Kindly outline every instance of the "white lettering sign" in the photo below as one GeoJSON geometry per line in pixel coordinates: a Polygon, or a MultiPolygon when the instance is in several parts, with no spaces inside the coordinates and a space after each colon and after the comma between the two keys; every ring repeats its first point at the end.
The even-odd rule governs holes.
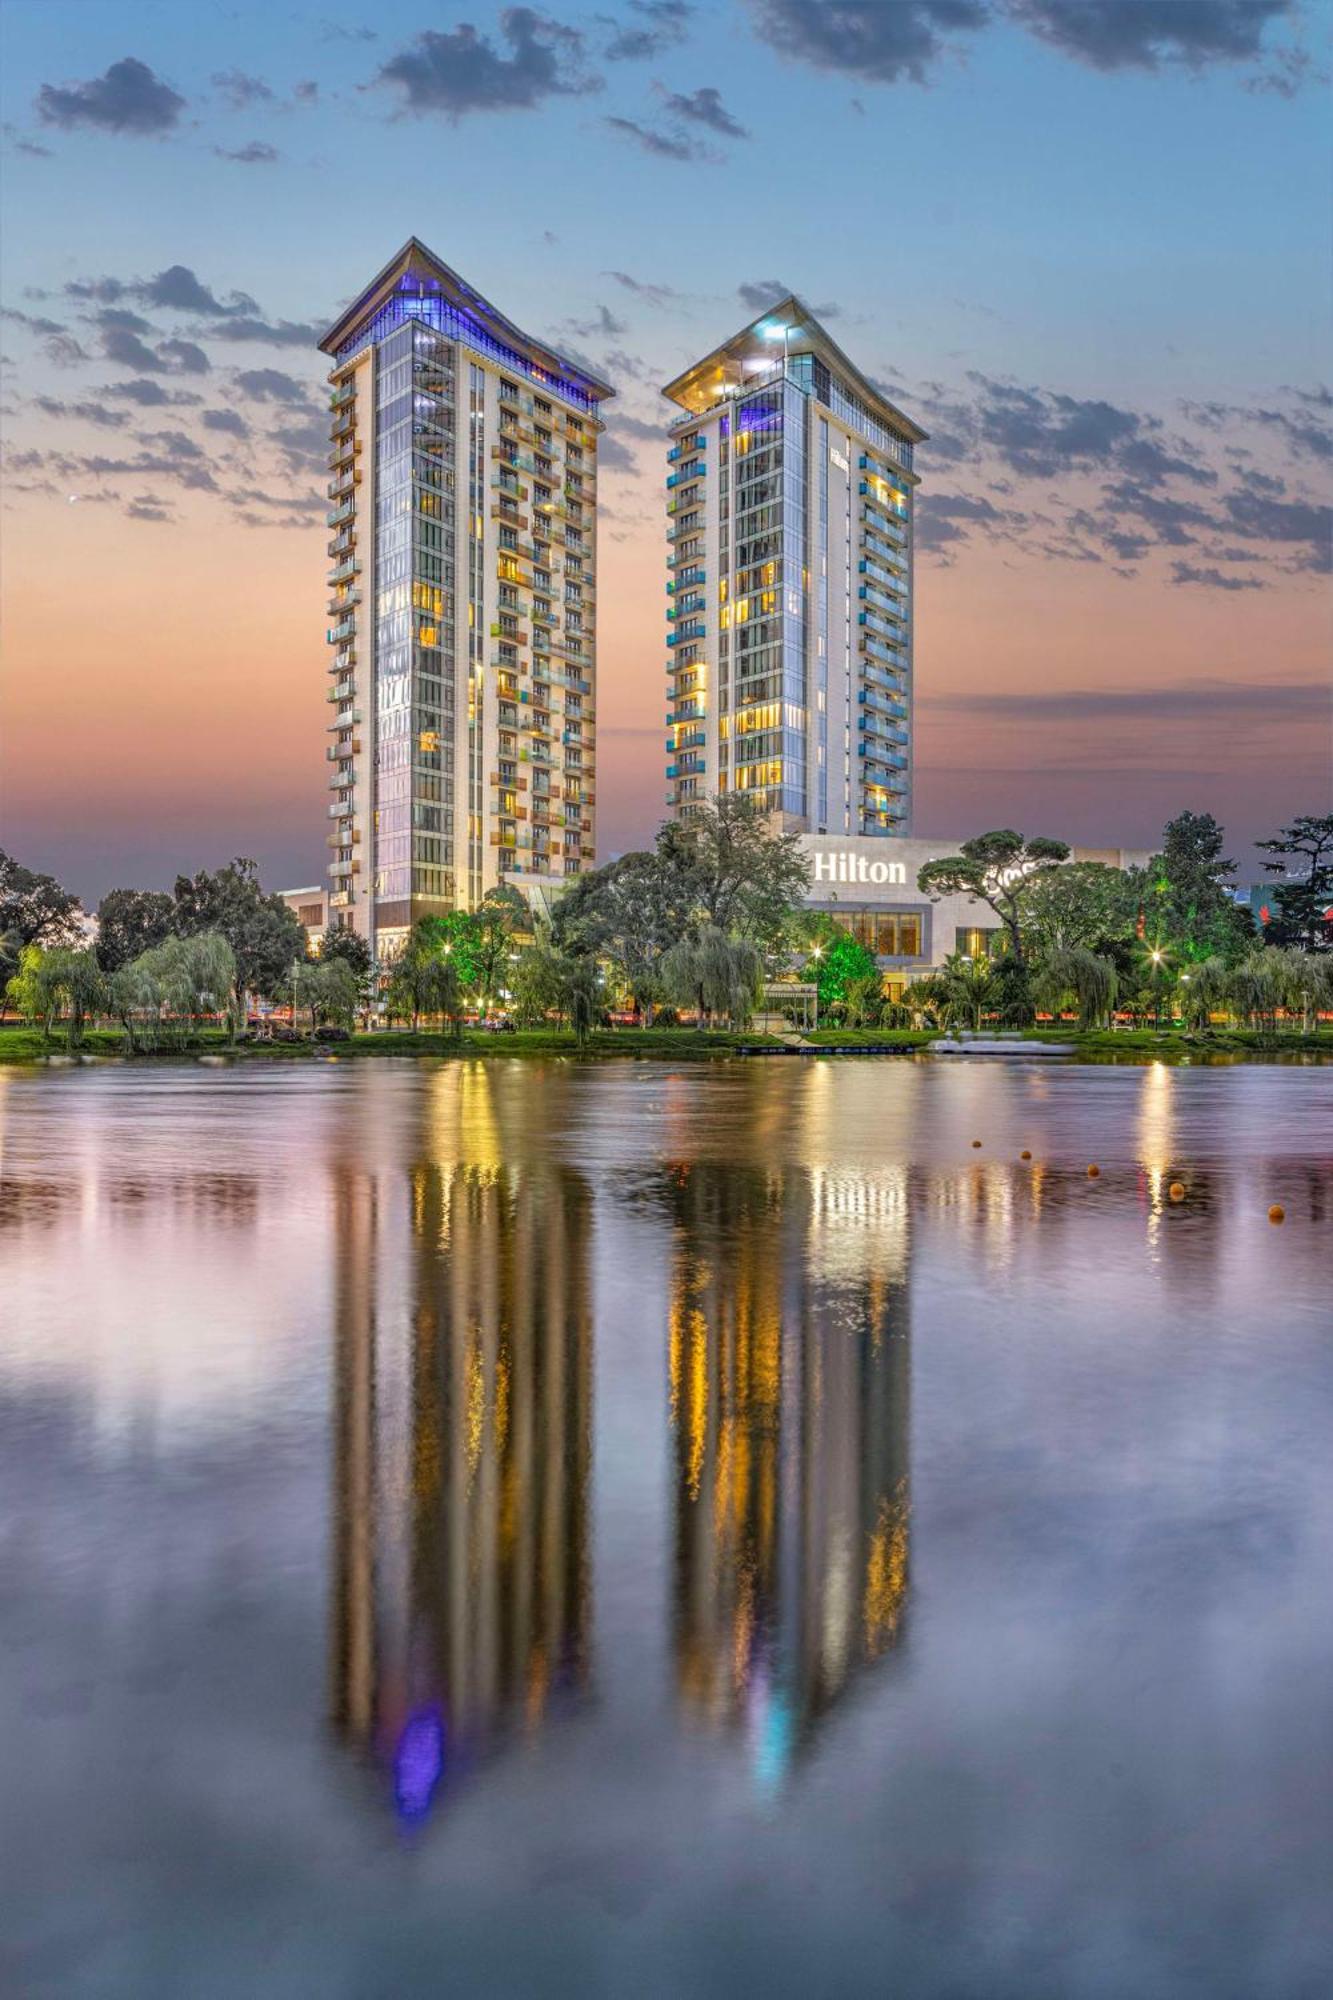
{"type": "Polygon", "coordinates": [[[823,882],[845,885],[864,884],[884,885],[889,884],[906,885],[905,863],[872,860],[864,855],[845,850],[818,854],[813,857],[813,879],[816,884],[823,882]]]}
{"type": "Polygon", "coordinates": [[[845,472],[849,472],[849,462],[845,455],[835,447],[830,447],[829,455],[832,462],[845,472]]]}

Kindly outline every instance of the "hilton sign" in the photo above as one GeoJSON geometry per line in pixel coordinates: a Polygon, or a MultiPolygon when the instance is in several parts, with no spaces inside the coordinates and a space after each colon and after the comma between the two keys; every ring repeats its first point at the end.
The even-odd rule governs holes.
{"type": "Polygon", "coordinates": [[[905,863],[872,860],[865,856],[845,850],[840,852],[814,854],[812,858],[813,883],[905,885],[907,880],[905,863]]]}

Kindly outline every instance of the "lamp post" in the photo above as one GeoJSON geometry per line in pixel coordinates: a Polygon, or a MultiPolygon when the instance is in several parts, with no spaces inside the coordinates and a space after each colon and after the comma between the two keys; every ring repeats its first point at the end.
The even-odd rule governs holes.
{"type": "Polygon", "coordinates": [[[1153,948],[1149,954],[1153,968],[1154,1016],[1155,1032],[1160,1032],[1161,1022],[1161,992],[1160,969],[1164,959],[1164,953],[1158,948],[1153,948]]]}
{"type": "Polygon", "coordinates": [[[814,1017],[813,1032],[818,1033],[818,1007],[819,1003],[818,980],[818,962],[823,956],[823,946],[816,946],[812,952],[812,956],[816,963],[816,972],[814,984],[814,1017]]]}

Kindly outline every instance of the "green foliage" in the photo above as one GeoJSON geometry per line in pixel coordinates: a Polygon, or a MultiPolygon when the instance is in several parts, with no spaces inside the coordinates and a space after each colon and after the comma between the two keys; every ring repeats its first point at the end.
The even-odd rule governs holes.
{"type": "Polygon", "coordinates": [[[114,889],[104,897],[98,909],[97,955],[104,972],[113,973],[163,941],[173,931],[176,908],[175,899],[165,892],[114,889]]]}
{"type": "Polygon", "coordinates": [[[1106,943],[1133,939],[1142,896],[1133,874],[1103,863],[1071,861],[1060,867],[1042,871],[1033,880],[1024,897],[1020,920],[1025,952],[1038,963],[1079,949],[1100,950],[1106,943]]]}
{"type": "Polygon", "coordinates": [[[940,970],[927,981],[928,999],[945,1025],[962,1025],[977,1030],[981,1029],[984,1014],[995,1006],[999,997],[999,984],[994,963],[985,957],[973,958],[965,954],[954,953],[947,958],[940,970]]]}
{"type": "Polygon", "coordinates": [[[1249,912],[1235,903],[1228,887],[1236,865],[1222,856],[1224,833],[1213,815],[1185,811],[1166,824],[1162,853],[1155,857],[1148,872],[1149,886],[1143,933],[1148,944],[1168,952],[1174,965],[1197,963],[1216,955],[1234,965],[1254,944],[1254,926],[1249,912]]]}
{"type": "Polygon", "coordinates": [[[295,914],[278,895],[263,892],[254,861],[239,858],[214,874],[202,871],[193,877],[176,877],[173,931],[181,937],[218,932],[227,940],[235,956],[238,989],[274,999],[289,995],[293,965],[306,957],[306,934],[295,914]]]}
{"type": "Polygon", "coordinates": [[[341,963],[347,967],[356,981],[359,995],[363,998],[369,993],[371,981],[372,957],[368,940],[350,925],[335,925],[326,930],[320,946],[319,957],[322,963],[341,963]]]}
{"type": "Polygon", "coordinates": [[[1077,1008],[1080,1029],[1088,1030],[1109,1025],[1119,991],[1119,978],[1113,963],[1080,945],[1052,953],[1043,960],[1033,980],[1033,992],[1038,1004],[1057,1014],[1071,1007],[1077,1008]]]}
{"type": "Polygon", "coordinates": [[[663,988],[671,1000],[696,1012],[701,1027],[725,1018],[732,1026],[743,1025],[752,1015],[762,987],[763,963],[759,949],[749,940],[729,938],[719,926],[709,923],[673,946],[662,961],[663,988]]]}
{"type": "Polygon", "coordinates": [[[845,1002],[850,984],[871,979],[879,986],[878,967],[873,953],[847,930],[831,923],[825,941],[816,946],[804,971],[804,978],[815,980],[821,1010],[829,1010],[845,1002]]]}
{"type": "Polygon", "coordinates": [[[1265,929],[1266,942],[1282,947],[1295,947],[1309,953],[1333,953],[1333,922],[1327,914],[1333,907],[1333,815],[1299,815],[1273,838],[1255,843],[1261,849],[1279,858],[1264,863],[1265,870],[1281,878],[1272,886],[1275,911],[1265,929]]]}
{"type": "Polygon", "coordinates": [[[986,903],[1001,920],[1015,964],[1024,961],[1023,918],[1027,902],[1041,878],[1066,862],[1070,851],[1065,843],[1045,837],[1028,838],[1010,829],[997,829],[964,842],[958,854],[927,862],[918,872],[918,888],[936,902],[949,895],[965,894],[986,903]]]}
{"type": "Polygon", "coordinates": [[[591,956],[607,964],[616,987],[640,1007],[647,1021],[662,992],[660,963],[671,946],[689,931],[693,920],[692,878],[683,852],[675,842],[660,842],[652,852],[635,851],[574,881],[557,903],[552,918],[553,942],[563,951],[591,956]]]}
{"type": "Polygon", "coordinates": [[[362,981],[347,961],[336,956],[326,959],[321,955],[319,959],[304,962],[297,967],[293,982],[296,1007],[309,1008],[312,1034],[327,1023],[351,1030],[362,995],[362,981]]]}
{"type": "Polygon", "coordinates": [[[29,945],[57,946],[74,944],[79,936],[80,903],[51,876],[26,869],[0,849],[0,976],[8,977],[17,971],[22,950],[29,945]]]}
{"type": "Polygon", "coordinates": [[[131,1048],[183,1043],[194,1032],[200,1018],[223,1014],[233,1035],[237,1024],[236,959],[229,942],[220,932],[205,932],[186,938],[170,936],[112,975],[111,996],[131,1048]]]}
{"type": "Polygon", "coordinates": [[[441,933],[437,927],[448,920],[426,917],[413,926],[399,955],[392,963],[385,999],[390,1018],[410,1019],[415,1033],[423,1016],[444,1015],[455,1033],[460,1029],[462,983],[452,949],[446,952],[445,945],[453,942],[448,932],[441,933]]]}
{"type": "Polygon", "coordinates": [[[464,993],[477,994],[481,986],[480,927],[472,912],[455,911],[447,914],[427,916],[418,920],[411,934],[418,950],[431,951],[441,959],[449,961],[459,988],[464,993]]]}
{"type": "Polygon", "coordinates": [[[871,973],[858,975],[848,980],[844,996],[844,1012],[847,1025],[858,1028],[878,1025],[884,1016],[884,1001],[882,980],[877,969],[871,973]]]}
{"type": "Polygon", "coordinates": [[[44,1041],[49,1041],[56,1018],[65,1017],[68,1045],[72,1050],[80,1044],[87,1021],[97,1015],[107,1002],[105,979],[93,950],[59,946],[48,949],[31,943],[21,950],[18,971],[8,982],[7,995],[30,1025],[40,1024],[44,1041]]]}
{"type": "Polygon", "coordinates": [[[667,822],[658,835],[657,850],[665,865],[685,869],[692,903],[703,926],[739,937],[772,952],[788,942],[811,879],[810,866],[801,853],[798,836],[774,834],[762,809],[744,793],[725,793],[702,803],[687,823],[667,822]]]}

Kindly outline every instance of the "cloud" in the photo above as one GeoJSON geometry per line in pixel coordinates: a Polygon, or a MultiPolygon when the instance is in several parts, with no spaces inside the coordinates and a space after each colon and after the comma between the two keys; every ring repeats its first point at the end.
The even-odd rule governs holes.
{"type": "Polygon", "coordinates": [[[601,470],[631,474],[638,472],[638,464],[634,455],[620,439],[608,433],[599,440],[598,453],[598,465],[601,470]]]}
{"type": "Polygon", "coordinates": [[[1232,681],[1208,679],[1174,685],[1096,690],[1055,690],[1036,692],[970,691],[916,697],[918,706],[1020,721],[1084,722],[1121,719],[1180,719],[1195,723],[1208,715],[1266,715],[1324,716],[1331,702],[1327,687],[1315,682],[1264,683],[1258,680],[1232,681]]]}
{"type": "Polygon", "coordinates": [[[281,158],[277,148],[264,142],[252,141],[237,149],[230,149],[214,146],[213,151],[215,156],[226,161],[244,164],[273,164],[281,158]]]}
{"type": "Polygon", "coordinates": [[[296,323],[283,320],[268,322],[257,316],[247,316],[242,318],[230,318],[208,329],[210,338],[231,342],[312,348],[316,346],[326,327],[319,323],[296,323]]]}
{"type": "Polygon", "coordinates": [[[665,284],[641,281],[622,271],[614,270],[603,273],[624,289],[655,307],[661,307],[681,300],[685,295],[665,284]]]}
{"type": "Polygon", "coordinates": [[[926,84],[934,67],[962,46],[957,37],[984,29],[992,17],[982,0],[840,0],[750,0],[759,36],[784,56],[819,69],[848,74],[868,82],[926,84]]]}
{"type": "Polygon", "coordinates": [[[158,407],[166,405],[187,405],[199,403],[199,397],[187,391],[166,389],[158,380],[150,378],[136,378],[126,382],[107,386],[100,393],[106,396],[130,401],[142,407],[158,407]]]}
{"type": "Polygon", "coordinates": [[[129,297],[141,305],[205,317],[225,317],[259,313],[256,301],[243,292],[232,292],[225,303],[186,266],[177,264],[167,267],[149,279],[121,279],[109,276],[71,281],[63,287],[67,297],[107,304],[129,297]]]}
{"type": "Polygon", "coordinates": [[[188,374],[202,374],[210,372],[211,365],[205,351],[195,343],[181,338],[169,338],[157,344],[156,352],[173,371],[188,374]]]}
{"type": "Polygon", "coordinates": [[[499,19],[500,33],[509,50],[506,55],[467,21],[451,31],[424,30],[412,44],[382,66],[375,81],[400,90],[404,111],[418,115],[440,113],[455,121],[470,113],[534,109],[550,96],[583,94],[601,87],[601,79],[583,69],[584,40],[579,32],[523,6],[505,8],[499,19]]]}
{"type": "Polygon", "coordinates": [[[240,111],[259,103],[273,102],[275,92],[260,78],[235,69],[229,71],[214,73],[210,80],[214,88],[220,92],[231,109],[240,111]]]}
{"type": "Polygon", "coordinates": [[[621,336],[628,331],[626,323],[614,316],[605,305],[599,305],[595,319],[587,321],[570,320],[563,323],[564,329],[577,338],[607,337],[612,338],[621,336]]]}
{"type": "Polygon", "coordinates": [[[161,523],[171,522],[174,518],[166,507],[148,498],[131,500],[124,510],[127,518],[148,522],[161,523]]]}
{"type": "Polygon", "coordinates": [[[707,148],[679,133],[673,134],[661,131],[636,121],[617,116],[609,116],[603,121],[609,129],[630,140],[651,155],[681,161],[713,160],[716,156],[707,148]]]}
{"type": "Polygon", "coordinates": [[[187,101],[160,79],[148,65],[130,56],[110,65],[101,77],[62,87],[43,83],[37,95],[36,108],[43,122],[68,130],[83,127],[136,136],[159,136],[177,128],[187,101]]]}
{"type": "Polygon", "coordinates": [[[104,428],[119,429],[129,422],[129,412],[106,409],[104,404],[86,400],[70,404],[48,397],[40,396],[34,399],[35,405],[45,416],[53,419],[76,418],[104,428]]]}
{"type": "MultiPolygon", "coordinates": [[[[793,295],[793,289],[778,278],[743,282],[737,288],[737,294],[742,304],[751,312],[757,316],[793,295]]],[[[840,317],[842,309],[836,302],[827,301],[817,305],[812,309],[818,318],[831,319],[840,317]]]]}
{"type": "Polygon", "coordinates": [[[1177,585],[1194,585],[1227,592],[1244,592],[1261,590],[1266,587],[1261,579],[1224,574],[1214,566],[1197,566],[1183,560],[1178,560],[1172,564],[1172,582],[1177,585]]]}
{"type": "Polygon", "coordinates": [[[230,409],[206,409],[201,414],[201,421],[206,429],[225,434],[244,440],[251,436],[250,428],[238,411],[230,409]]]}
{"type": "Polygon", "coordinates": [[[683,0],[629,0],[628,15],[619,21],[599,15],[599,24],[609,32],[610,39],[603,45],[602,52],[608,61],[644,60],[661,54],[685,40],[694,8],[683,0]]]}
{"type": "Polygon", "coordinates": [[[1011,17],[1041,40],[1080,63],[1105,72],[1127,69],[1154,71],[1173,63],[1197,70],[1215,62],[1236,63],[1256,60],[1264,51],[1264,34],[1274,22],[1293,19],[1291,0],[1007,0],[1011,17]]]}
{"type": "Polygon", "coordinates": [[[289,374],[273,368],[238,371],[236,379],[239,387],[252,399],[289,405],[305,405],[311,400],[308,386],[289,374]]]}
{"type": "Polygon", "coordinates": [[[675,118],[698,124],[720,134],[738,139],[749,138],[749,132],[724,107],[719,91],[712,87],[701,87],[688,94],[666,93],[664,99],[665,111],[675,118]]]}
{"type": "Polygon", "coordinates": [[[13,150],[26,156],[37,158],[54,158],[53,150],[36,141],[23,137],[13,140],[13,150]]]}
{"type": "Polygon", "coordinates": [[[101,349],[105,358],[115,364],[146,372],[167,372],[167,363],[157,354],[130,328],[117,325],[104,327],[101,337],[101,349]]]}

